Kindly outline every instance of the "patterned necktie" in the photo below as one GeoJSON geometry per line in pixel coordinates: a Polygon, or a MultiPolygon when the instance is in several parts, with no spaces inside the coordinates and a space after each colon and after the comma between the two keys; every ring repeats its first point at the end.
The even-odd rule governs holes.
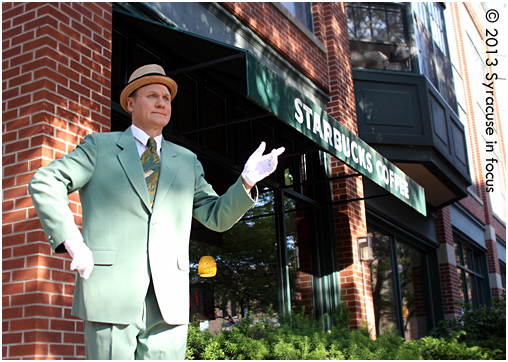
{"type": "Polygon", "coordinates": [[[141,160],[143,167],[145,179],[149,193],[150,197],[151,206],[153,207],[157,186],[160,169],[160,159],[157,153],[157,146],[156,142],[154,138],[150,137],[147,143],[148,149],[141,155],[141,160]]]}

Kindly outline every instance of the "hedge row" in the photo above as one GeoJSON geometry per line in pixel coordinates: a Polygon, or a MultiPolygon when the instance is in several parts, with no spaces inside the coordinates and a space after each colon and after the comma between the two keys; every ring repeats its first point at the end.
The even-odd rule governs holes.
{"type": "Polygon", "coordinates": [[[494,301],[491,305],[467,312],[462,316],[452,321],[447,321],[431,332],[429,336],[414,341],[406,342],[393,330],[380,335],[375,340],[370,337],[367,329],[347,330],[348,316],[343,307],[334,315],[334,327],[324,332],[321,322],[316,321],[312,315],[306,315],[304,311],[276,322],[272,314],[255,322],[252,315],[242,319],[239,323],[213,336],[209,331],[200,331],[198,323],[192,323],[189,327],[188,342],[186,359],[215,360],[228,359],[241,360],[245,359],[262,360],[299,360],[303,359],[322,360],[328,359],[377,360],[450,359],[458,360],[489,359],[506,359],[506,337],[505,304],[504,299],[494,301]]]}

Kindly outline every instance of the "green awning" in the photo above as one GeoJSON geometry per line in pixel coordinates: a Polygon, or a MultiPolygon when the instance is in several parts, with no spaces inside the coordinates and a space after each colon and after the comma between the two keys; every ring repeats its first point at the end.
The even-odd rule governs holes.
{"type": "Polygon", "coordinates": [[[287,83],[248,51],[154,21],[115,10],[113,19],[127,22],[137,29],[140,39],[147,37],[160,39],[161,47],[171,49],[187,60],[184,67],[167,72],[169,76],[199,70],[206,70],[211,77],[232,89],[240,95],[244,96],[311,140],[318,148],[331,154],[380,186],[422,214],[426,216],[425,192],[423,188],[357,136],[328,114],[300,91],[287,83]]]}

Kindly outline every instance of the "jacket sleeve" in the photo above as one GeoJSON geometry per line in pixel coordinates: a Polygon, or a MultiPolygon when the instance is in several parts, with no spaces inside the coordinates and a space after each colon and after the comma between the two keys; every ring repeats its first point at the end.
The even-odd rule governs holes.
{"type": "Polygon", "coordinates": [[[84,187],[93,175],[97,151],[96,139],[89,134],[77,148],[68,154],[46,166],[39,169],[30,181],[28,188],[41,223],[53,250],[57,253],[67,252],[62,243],[66,240],[72,238],[82,238],[81,234],[74,221],[73,214],[68,206],[69,202],[68,195],[84,187]]]}
{"type": "MultiPolygon", "coordinates": [[[[252,199],[246,191],[241,177],[227,190],[225,194],[218,196],[210,185],[206,181],[204,177],[204,171],[200,162],[196,158],[195,163],[195,192],[193,208],[193,216],[206,227],[214,231],[221,232],[229,230],[236,222],[240,220],[243,216],[251,207],[255,205],[256,201],[252,199]]],[[[252,193],[257,196],[257,189],[253,188],[252,193]]]]}

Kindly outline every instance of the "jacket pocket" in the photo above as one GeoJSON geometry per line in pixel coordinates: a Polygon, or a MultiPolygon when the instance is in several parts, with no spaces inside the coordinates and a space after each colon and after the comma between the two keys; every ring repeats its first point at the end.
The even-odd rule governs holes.
{"type": "Polygon", "coordinates": [[[113,265],[116,261],[117,255],[117,251],[107,250],[92,250],[94,265],[101,265],[108,266],[113,265]]]}
{"type": "Polygon", "coordinates": [[[188,256],[184,255],[179,255],[177,259],[177,263],[178,269],[182,270],[183,271],[189,271],[189,260],[188,256]]]}

